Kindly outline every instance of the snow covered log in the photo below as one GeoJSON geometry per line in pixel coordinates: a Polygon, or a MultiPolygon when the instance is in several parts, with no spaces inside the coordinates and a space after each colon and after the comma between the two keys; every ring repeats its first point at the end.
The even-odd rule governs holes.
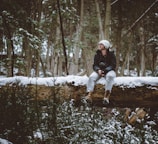
{"type": "MultiPolygon", "coordinates": [[[[11,87],[13,86],[11,85],[16,83],[21,86],[26,86],[26,88],[29,88],[30,93],[39,100],[42,100],[53,99],[55,95],[60,101],[73,99],[79,104],[81,98],[85,96],[86,92],[86,84],[88,80],[88,76],[74,76],[70,75],[72,76],[61,77],[39,78],[18,77],[2,78],[0,80],[0,90],[2,90],[7,84],[11,87]]],[[[132,107],[130,106],[137,107],[153,107],[157,108],[158,104],[158,77],[117,77],[115,80],[114,85],[110,99],[111,103],[111,106],[128,107],[132,107]]],[[[97,82],[93,95],[93,100],[96,105],[102,105],[102,100],[104,92],[104,86],[105,84],[103,78],[97,82]]]]}

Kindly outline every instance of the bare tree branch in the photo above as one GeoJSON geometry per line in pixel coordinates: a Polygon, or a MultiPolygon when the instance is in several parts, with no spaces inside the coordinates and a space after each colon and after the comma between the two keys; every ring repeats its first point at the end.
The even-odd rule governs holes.
{"type": "Polygon", "coordinates": [[[117,0],[115,0],[115,1],[111,3],[111,6],[117,2],[119,1],[117,0]]]}
{"type": "Polygon", "coordinates": [[[140,17],[132,24],[124,35],[125,36],[131,31],[142,18],[146,15],[149,11],[158,1],[158,0],[154,0],[156,1],[152,3],[140,17]]]}

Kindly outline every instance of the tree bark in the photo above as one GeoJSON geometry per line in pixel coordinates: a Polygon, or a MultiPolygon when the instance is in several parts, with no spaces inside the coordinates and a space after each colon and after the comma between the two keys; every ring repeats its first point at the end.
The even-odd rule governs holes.
{"type": "Polygon", "coordinates": [[[83,24],[84,10],[84,0],[81,0],[80,11],[80,21],[76,28],[76,35],[74,47],[74,53],[73,68],[73,74],[77,74],[79,71],[79,58],[81,50],[80,46],[82,34],[83,28],[83,24]]]}
{"type": "MultiPolygon", "coordinates": [[[[37,28],[40,29],[41,16],[42,10],[42,1],[44,0],[36,0],[36,6],[35,6],[37,10],[38,15],[37,13],[35,17],[38,23],[37,28]]],[[[38,45],[38,49],[37,47],[35,54],[36,52],[36,76],[39,77],[39,70],[40,72],[39,66],[40,62],[43,62],[40,60],[41,50],[41,43],[39,43],[38,45]]],[[[38,34],[36,34],[39,39],[41,39],[39,32],[36,33],[38,34]]]]}
{"type": "Polygon", "coordinates": [[[40,58],[41,67],[43,72],[44,77],[48,76],[46,75],[46,71],[44,63],[41,57],[40,58]]]}
{"type": "Polygon", "coordinates": [[[97,0],[95,0],[96,8],[97,14],[99,25],[99,39],[104,39],[104,32],[102,22],[100,11],[99,5],[99,1],[97,0]]]}
{"type": "Polygon", "coordinates": [[[153,77],[155,74],[154,73],[156,70],[156,59],[158,54],[157,53],[155,47],[157,46],[152,46],[152,67],[151,65],[152,69],[152,73],[153,77]]]}
{"type": "Polygon", "coordinates": [[[9,51],[8,49],[9,54],[8,52],[9,60],[10,62],[9,63],[8,76],[14,76],[14,63],[15,59],[14,61],[15,56],[14,51],[14,47],[12,37],[11,30],[9,25],[6,21],[5,15],[4,17],[2,14],[3,24],[6,29],[7,36],[8,40],[8,45],[9,43],[8,47],[9,51]]]}
{"type": "Polygon", "coordinates": [[[7,55],[8,59],[7,66],[8,64],[7,71],[7,76],[10,77],[12,76],[12,66],[11,68],[12,62],[12,57],[11,48],[9,40],[7,40],[7,55]]]}
{"type": "Polygon", "coordinates": [[[87,75],[90,75],[92,73],[93,69],[92,68],[94,57],[94,52],[93,51],[88,49],[89,48],[84,48],[82,51],[82,56],[84,60],[84,64],[85,70],[87,75]]]}
{"type": "MultiPolygon", "coordinates": [[[[158,96],[158,85],[156,86],[150,86],[150,89],[148,84],[143,86],[140,86],[132,88],[125,87],[119,86],[113,86],[112,92],[110,98],[110,104],[106,107],[110,106],[115,107],[144,107],[157,108],[158,102],[157,100],[158,96]]],[[[53,87],[54,91],[55,90],[54,94],[58,95],[57,100],[58,101],[62,102],[66,100],[69,100],[74,99],[76,104],[81,104],[81,100],[84,96],[85,93],[86,95],[86,86],[84,85],[76,86],[72,84],[69,83],[59,86],[60,85],[53,87]]],[[[37,98],[37,100],[48,100],[53,97],[52,95],[52,87],[40,85],[28,85],[28,86],[29,91],[32,96],[37,98]],[[38,91],[38,94],[35,92],[38,91]]],[[[105,90],[104,89],[104,85],[98,84],[97,84],[92,95],[93,102],[95,106],[103,106],[102,102],[105,90]]],[[[4,85],[1,89],[5,88],[5,86],[4,85]]]]}
{"type": "Polygon", "coordinates": [[[111,28],[110,30],[111,26],[111,0],[106,0],[106,8],[105,21],[105,29],[104,27],[105,30],[104,34],[105,32],[105,39],[109,40],[110,38],[110,34],[111,28]]]}
{"type": "Polygon", "coordinates": [[[65,43],[64,36],[63,23],[61,15],[60,6],[60,0],[57,0],[58,12],[59,14],[60,26],[62,38],[63,50],[65,61],[65,68],[64,68],[67,75],[69,74],[68,69],[68,63],[67,56],[65,43]]]}
{"type": "Polygon", "coordinates": [[[131,32],[128,36],[128,46],[127,44],[128,47],[126,51],[126,54],[125,59],[121,68],[121,72],[120,75],[123,76],[124,75],[124,71],[127,67],[128,69],[128,73],[129,71],[129,61],[131,49],[131,43],[132,41],[131,32]]]}
{"type": "MultiPolygon", "coordinates": [[[[50,50],[51,54],[51,58],[50,62],[51,60],[50,69],[51,73],[52,71],[53,76],[59,76],[58,73],[59,69],[58,71],[59,63],[59,54],[60,50],[57,48],[61,45],[59,45],[60,41],[60,29],[59,24],[60,26],[59,16],[57,16],[56,23],[57,23],[56,30],[56,35],[54,47],[53,45],[50,45],[51,49],[50,50]]],[[[53,19],[52,20],[53,22],[53,19]]]]}
{"type": "Polygon", "coordinates": [[[31,68],[35,69],[34,64],[34,62],[32,60],[32,51],[28,43],[29,43],[29,41],[26,35],[24,35],[23,42],[23,46],[25,61],[25,75],[27,76],[31,76],[31,68]]]}
{"type": "Polygon", "coordinates": [[[143,27],[140,27],[139,31],[140,37],[140,43],[141,55],[140,59],[141,58],[140,62],[141,61],[140,67],[142,68],[140,68],[141,72],[140,71],[141,76],[145,76],[145,42],[144,29],[143,27]]]}
{"type": "Polygon", "coordinates": [[[116,70],[117,75],[118,73],[118,69],[120,66],[120,54],[121,46],[121,42],[122,38],[121,40],[122,30],[122,1],[120,0],[118,2],[118,24],[116,36],[116,63],[117,61],[116,70]]]}

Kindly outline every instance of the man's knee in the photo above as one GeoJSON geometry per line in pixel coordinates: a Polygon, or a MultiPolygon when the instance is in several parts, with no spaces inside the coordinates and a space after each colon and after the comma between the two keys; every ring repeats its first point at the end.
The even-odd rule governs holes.
{"type": "Polygon", "coordinates": [[[112,80],[116,77],[116,73],[113,71],[109,71],[106,76],[106,79],[111,80],[112,80]]]}
{"type": "Polygon", "coordinates": [[[89,76],[89,80],[96,81],[97,81],[97,80],[99,77],[99,75],[95,72],[94,72],[89,76]]]}

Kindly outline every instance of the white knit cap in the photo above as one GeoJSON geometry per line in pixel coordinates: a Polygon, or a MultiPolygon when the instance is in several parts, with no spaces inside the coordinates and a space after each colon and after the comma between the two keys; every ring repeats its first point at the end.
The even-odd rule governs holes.
{"type": "Polygon", "coordinates": [[[98,43],[101,44],[103,44],[106,49],[109,49],[111,45],[109,41],[107,40],[102,40],[98,43]]]}

